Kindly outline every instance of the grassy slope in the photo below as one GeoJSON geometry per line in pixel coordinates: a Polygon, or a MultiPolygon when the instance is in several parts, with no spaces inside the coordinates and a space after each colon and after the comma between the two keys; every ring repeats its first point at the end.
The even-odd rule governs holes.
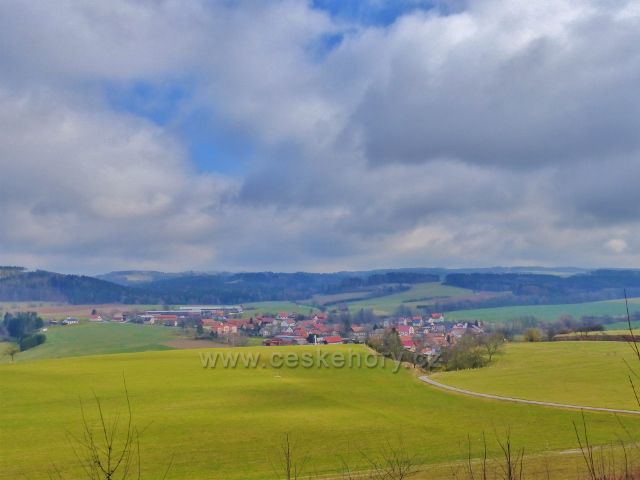
{"type": "Polygon", "coordinates": [[[441,373],[434,376],[438,381],[474,391],[531,399],[591,406],[617,408],[638,409],[628,378],[629,373],[625,361],[637,367],[639,362],[635,359],[629,346],[622,342],[553,342],[551,343],[517,343],[508,345],[504,354],[497,359],[493,365],[483,369],[441,373]]]}
{"type": "MultiPolygon", "coordinates": [[[[287,431],[310,456],[309,471],[326,472],[340,464],[340,455],[357,465],[362,462],[360,452],[378,451],[388,442],[397,443],[401,438],[409,455],[416,454],[419,462],[432,463],[462,459],[468,433],[477,441],[482,430],[490,433],[510,426],[514,440],[530,453],[575,447],[571,421],[577,418],[577,412],[473,399],[433,389],[416,380],[408,370],[394,375],[387,369],[229,369],[202,369],[198,351],[187,350],[59,359],[0,366],[0,462],[0,478],[44,479],[52,462],[61,467],[68,478],[74,478],[73,453],[68,447],[67,432],[76,435],[80,433],[78,397],[89,400],[94,389],[109,413],[122,408],[122,376],[126,376],[137,424],[144,427],[143,448],[144,479],[158,479],[173,454],[172,479],[254,479],[275,478],[271,465],[278,462],[277,447],[287,431]]],[[[613,439],[619,430],[616,418],[607,414],[588,414],[593,442],[600,443],[613,439]]],[[[314,347],[293,347],[276,349],[258,348],[241,350],[264,353],[314,351],[314,347]]],[[[622,418],[632,431],[639,431],[640,419],[622,418]]],[[[347,346],[318,347],[329,352],[347,351],[347,346]]]]}
{"type": "MultiPolygon", "coordinates": [[[[555,320],[563,315],[571,315],[577,318],[587,315],[604,316],[602,315],[620,316],[626,313],[623,300],[614,300],[576,304],[542,305],[490,308],[449,312],[445,315],[450,319],[467,319],[500,322],[519,317],[528,316],[534,316],[541,320],[555,320]]],[[[630,312],[640,311],[640,298],[629,299],[630,312]]]]}
{"type": "Polygon", "coordinates": [[[351,311],[356,311],[362,308],[367,309],[373,309],[375,313],[382,314],[392,314],[399,305],[403,305],[414,309],[417,305],[426,304],[438,298],[471,295],[472,291],[456,287],[446,286],[439,283],[422,283],[413,285],[409,290],[400,293],[369,299],[352,302],[348,304],[351,311]],[[412,302],[410,300],[419,300],[412,302]]]}
{"type": "MultiPolygon", "coordinates": [[[[164,343],[177,338],[180,334],[179,330],[158,326],[111,323],[86,323],[77,325],[49,327],[46,333],[47,339],[45,343],[39,346],[16,355],[16,362],[39,359],[68,357],[73,356],[132,352],[170,349],[164,343]]],[[[0,363],[9,361],[8,357],[0,357],[0,363]]]]}

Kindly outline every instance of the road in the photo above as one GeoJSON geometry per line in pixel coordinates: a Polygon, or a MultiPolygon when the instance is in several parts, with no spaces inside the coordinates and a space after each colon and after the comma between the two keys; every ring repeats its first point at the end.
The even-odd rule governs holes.
{"type": "Polygon", "coordinates": [[[568,404],[530,400],[516,398],[470,391],[440,383],[427,376],[420,376],[419,379],[424,382],[435,387],[465,395],[501,401],[550,407],[559,408],[601,412],[610,413],[636,415],[640,415],[640,411],[597,407],[593,407],[568,404]]]}

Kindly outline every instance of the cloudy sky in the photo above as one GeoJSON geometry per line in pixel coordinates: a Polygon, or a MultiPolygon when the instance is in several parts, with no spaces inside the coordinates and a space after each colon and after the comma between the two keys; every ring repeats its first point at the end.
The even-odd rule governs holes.
{"type": "Polygon", "coordinates": [[[0,262],[70,272],[95,273],[117,269],[208,270],[332,270],[416,266],[558,265],[640,267],[640,3],[635,0],[296,0],[111,0],[107,2],[4,0],[0,6],[0,262]]]}

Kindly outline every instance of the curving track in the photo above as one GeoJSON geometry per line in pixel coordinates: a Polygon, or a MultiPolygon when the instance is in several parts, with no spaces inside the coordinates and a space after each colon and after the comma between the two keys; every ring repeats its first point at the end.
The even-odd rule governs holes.
{"type": "Polygon", "coordinates": [[[475,392],[443,384],[434,380],[427,376],[420,376],[419,379],[424,382],[435,387],[446,390],[465,395],[501,401],[550,407],[600,412],[620,414],[640,415],[640,411],[597,407],[584,406],[541,401],[529,400],[490,394],[475,392]]]}

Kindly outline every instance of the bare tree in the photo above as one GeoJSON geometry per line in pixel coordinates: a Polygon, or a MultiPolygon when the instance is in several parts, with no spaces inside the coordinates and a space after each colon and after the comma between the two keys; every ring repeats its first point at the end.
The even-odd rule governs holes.
{"type": "Polygon", "coordinates": [[[11,360],[12,364],[13,363],[15,355],[17,355],[20,351],[20,350],[16,345],[12,344],[11,344],[6,347],[6,348],[4,352],[5,355],[10,356],[11,360]]]}
{"type": "Polygon", "coordinates": [[[524,477],[524,448],[515,451],[511,439],[511,434],[509,430],[507,430],[504,440],[497,439],[498,443],[503,454],[503,460],[500,465],[503,476],[503,480],[522,480],[524,477]]]}
{"type": "Polygon", "coordinates": [[[499,354],[504,344],[504,337],[500,332],[495,332],[485,336],[481,337],[480,343],[484,349],[488,357],[489,362],[491,362],[494,355],[499,354]]]}

